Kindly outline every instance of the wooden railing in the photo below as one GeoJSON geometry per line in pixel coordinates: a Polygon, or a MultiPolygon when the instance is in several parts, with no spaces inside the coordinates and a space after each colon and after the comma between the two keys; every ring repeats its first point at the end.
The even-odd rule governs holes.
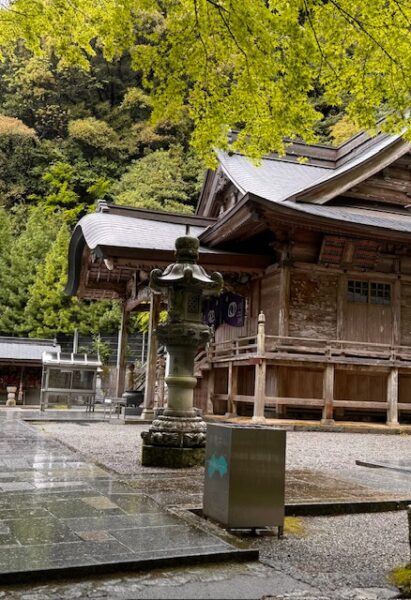
{"type": "Polygon", "coordinates": [[[386,360],[411,361],[411,346],[395,346],[386,344],[345,340],[333,340],[322,338],[312,338],[264,335],[264,349],[263,353],[257,351],[257,336],[242,337],[232,340],[211,344],[209,356],[212,361],[236,359],[254,355],[267,358],[273,358],[277,355],[305,355],[308,360],[310,356],[321,356],[328,359],[335,357],[354,357],[373,358],[386,360]]]}

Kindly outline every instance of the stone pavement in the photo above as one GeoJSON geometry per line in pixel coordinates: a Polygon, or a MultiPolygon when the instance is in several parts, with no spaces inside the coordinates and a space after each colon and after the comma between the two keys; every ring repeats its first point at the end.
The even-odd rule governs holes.
{"type": "Polygon", "coordinates": [[[157,565],[172,561],[245,559],[256,557],[259,552],[240,548],[212,533],[206,532],[161,507],[141,490],[137,491],[118,481],[98,466],[82,461],[77,455],[56,442],[44,439],[30,425],[14,419],[0,419],[0,582],[15,582],[34,577],[88,573],[157,565]]]}
{"type": "MultiPolygon", "coordinates": [[[[19,584],[21,574],[13,573],[15,585],[0,586],[0,597],[15,600],[70,600],[74,598],[106,599],[195,598],[233,598],[256,599],[269,596],[280,600],[381,600],[396,597],[398,592],[385,579],[389,570],[407,560],[409,552],[405,511],[296,519],[297,531],[288,530],[283,541],[269,535],[246,539],[247,544],[260,552],[260,562],[232,563],[154,567],[153,561],[121,563],[122,555],[113,554],[107,568],[122,567],[122,572],[114,575],[95,573],[98,569],[106,570],[98,551],[108,550],[112,543],[127,545],[115,536],[127,533],[124,521],[99,530],[94,524],[101,518],[105,520],[123,514],[130,517],[165,515],[176,519],[181,527],[196,530],[214,540],[233,546],[233,536],[224,536],[222,529],[192,515],[187,509],[201,506],[203,474],[201,469],[177,471],[143,468],[138,463],[141,426],[126,425],[116,418],[102,423],[45,423],[36,427],[42,432],[36,436],[34,427],[19,423],[0,412],[0,421],[8,425],[2,430],[0,426],[0,451],[0,527],[5,521],[22,520],[20,526],[9,531],[27,541],[3,545],[4,557],[13,553],[16,547],[31,546],[30,558],[53,560],[69,566],[69,580],[19,584]],[[49,539],[40,544],[28,543],[30,536],[25,534],[31,510],[33,521],[47,517],[79,538],[78,542],[49,539]],[[70,564],[70,555],[59,550],[76,544],[86,550],[89,566],[70,564]],[[110,460],[110,454],[119,453],[124,461],[122,473],[113,475],[95,463],[102,463],[116,470],[119,462],[110,460]],[[134,503],[138,497],[146,499],[144,509],[133,512],[124,503],[126,499],[134,503]],[[9,511],[14,511],[15,519],[5,519],[3,505],[5,499],[10,499],[9,511]],[[24,484],[30,488],[1,491],[5,483],[24,484]],[[23,498],[31,498],[29,507],[22,506],[23,514],[17,510],[23,498]],[[91,530],[96,539],[81,539],[82,533],[91,530]],[[84,568],[87,576],[75,578],[77,567],[84,568]],[[138,564],[140,568],[124,572],[125,567],[138,564]],[[68,514],[57,515],[58,508],[69,510],[68,514]],[[56,434],[67,446],[52,440],[56,434]],[[115,539],[104,539],[107,533],[115,539]],[[9,449],[10,439],[14,448],[9,449]]],[[[411,498],[411,476],[387,469],[372,469],[355,466],[352,456],[373,456],[372,445],[365,446],[369,452],[349,452],[350,460],[340,462],[344,469],[322,470],[326,463],[335,465],[343,447],[336,442],[322,444],[315,459],[307,440],[297,443],[297,454],[309,452],[308,460],[291,462],[287,480],[287,502],[290,509],[311,506],[321,515],[331,506],[335,512],[348,513],[351,507],[365,501],[376,503],[411,498]],[[333,456],[323,464],[317,460],[325,453],[333,456]]],[[[398,436],[393,456],[406,456],[407,438],[398,436]]],[[[156,525],[151,522],[148,531],[160,528],[169,533],[176,529],[173,525],[156,525]]],[[[165,534],[161,539],[164,544],[169,543],[165,534]]],[[[226,553],[213,556],[230,558],[226,553]]],[[[53,573],[43,568],[44,575],[53,573]]]]}

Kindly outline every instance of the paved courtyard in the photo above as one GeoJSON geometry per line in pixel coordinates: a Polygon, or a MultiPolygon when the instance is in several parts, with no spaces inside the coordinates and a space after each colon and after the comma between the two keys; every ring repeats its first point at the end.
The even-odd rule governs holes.
{"type": "MultiPolygon", "coordinates": [[[[125,425],[114,417],[109,423],[38,423],[34,428],[21,424],[37,441],[34,456],[32,443],[27,441],[13,452],[15,472],[21,473],[11,481],[12,462],[1,463],[0,502],[7,501],[9,513],[0,512],[5,535],[15,536],[22,548],[31,538],[19,539],[24,529],[10,525],[12,512],[17,521],[26,515],[31,528],[48,512],[63,525],[58,542],[68,545],[82,544],[94,562],[100,561],[104,550],[106,559],[111,544],[122,544],[135,553],[136,536],[126,530],[144,516],[151,533],[157,520],[159,528],[170,534],[180,527],[197,529],[201,520],[186,509],[201,506],[203,471],[199,469],[180,471],[142,468],[139,461],[141,425],[125,425]],[[50,447],[60,460],[45,468],[50,447]],[[64,540],[64,535],[70,535],[95,539],[64,540]],[[21,497],[31,498],[29,507],[21,505],[21,497]],[[2,485],[13,482],[17,489],[8,489],[2,485]],[[120,519],[125,517],[130,520],[126,529],[120,519]],[[95,525],[98,520],[106,525],[99,530],[95,525]],[[56,505],[65,513],[56,514],[56,505]],[[63,481],[61,468],[65,464],[63,481]]],[[[386,579],[392,567],[408,562],[409,554],[405,511],[395,511],[331,516],[307,516],[288,520],[285,538],[281,540],[272,535],[262,535],[257,538],[243,538],[243,542],[260,552],[260,560],[243,563],[227,562],[209,565],[165,566],[118,574],[94,575],[68,581],[3,586],[0,597],[24,600],[83,598],[259,598],[365,599],[394,598],[398,593],[386,579]]],[[[304,432],[289,432],[287,442],[287,502],[289,506],[317,502],[354,504],[365,498],[375,503],[396,499],[411,499],[411,474],[388,469],[372,469],[355,465],[356,460],[393,461],[411,456],[411,436],[304,432]]],[[[219,527],[203,522],[200,537],[215,552],[235,546],[232,536],[225,536],[219,527]]],[[[13,444],[19,428],[8,419],[9,434],[0,447],[3,452],[13,444]]],[[[140,538],[139,548],[152,553],[152,539],[140,538]]],[[[55,553],[53,560],[57,563],[79,560],[55,553]]],[[[10,555],[15,538],[4,545],[5,556],[10,555]]],[[[47,539],[47,528],[37,528],[47,539]]]]}

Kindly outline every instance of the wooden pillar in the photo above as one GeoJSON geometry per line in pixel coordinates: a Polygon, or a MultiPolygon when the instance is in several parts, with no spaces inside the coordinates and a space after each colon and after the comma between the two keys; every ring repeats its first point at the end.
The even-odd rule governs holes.
{"type": "MultiPolygon", "coordinates": [[[[275,366],[273,370],[274,371],[273,384],[273,388],[272,395],[275,397],[281,397],[280,371],[280,366],[275,366]]],[[[280,404],[277,401],[275,408],[276,414],[276,418],[280,419],[286,417],[286,405],[280,404]]]]}
{"type": "Polygon", "coordinates": [[[398,368],[393,367],[390,371],[387,378],[387,425],[398,425],[398,378],[399,380],[398,368]]]}
{"type": "Polygon", "coordinates": [[[129,314],[126,310],[126,303],[123,301],[122,307],[121,322],[118,337],[117,360],[116,395],[116,397],[121,397],[124,391],[125,383],[126,361],[126,355],[128,332],[128,328],[129,314]]]}
{"type": "Polygon", "coordinates": [[[227,408],[226,417],[233,417],[237,415],[237,410],[234,398],[237,394],[238,388],[238,367],[233,366],[232,362],[230,361],[228,371],[228,391],[227,408]]]}
{"type": "Polygon", "coordinates": [[[157,355],[158,345],[156,333],[160,310],[160,295],[152,292],[151,291],[148,339],[148,349],[146,367],[145,388],[143,409],[141,417],[142,419],[149,420],[154,418],[154,406],[155,390],[157,367],[157,355]]]}
{"type": "Polygon", "coordinates": [[[255,366],[255,385],[254,408],[252,420],[254,422],[264,422],[265,420],[264,412],[266,391],[266,371],[265,348],[265,314],[261,311],[258,317],[257,348],[257,363],[255,366]]]}
{"type": "Polygon", "coordinates": [[[289,326],[289,307],[290,285],[290,267],[283,265],[281,269],[280,287],[279,298],[279,327],[278,331],[279,336],[288,336],[289,326]]]}
{"type": "Polygon", "coordinates": [[[346,302],[347,288],[347,275],[340,275],[338,283],[337,296],[337,339],[344,339],[344,319],[346,302]]]}
{"type": "Polygon", "coordinates": [[[207,403],[207,414],[214,414],[214,407],[213,403],[214,399],[215,377],[215,371],[212,367],[208,374],[208,380],[207,403]]]}
{"type": "Polygon", "coordinates": [[[398,278],[393,284],[392,312],[393,321],[392,332],[392,344],[394,347],[399,346],[401,342],[400,340],[401,336],[400,334],[401,328],[400,329],[401,307],[401,283],[398,278]]]}
{"type": "Polygon", "coordinates": [[[335,372],[334,365],[328,364],[324,370],[323,385],[323,392],[324,404],[322,418],[321,422],[325,424],[334,422],[333,415],[334,386],[334,374],[335,372]]]}
{"type": "Polygon", "coordinates": [[[214,399],[215,377],[215,372],[212,360],[213,358],[214,329],[213,327],[210,339],[207,345],[207,360],[209,364],[209,368],[207,380],[207,389],[206,414],[214,414],[214,407],[213,403],[214,399]]]}

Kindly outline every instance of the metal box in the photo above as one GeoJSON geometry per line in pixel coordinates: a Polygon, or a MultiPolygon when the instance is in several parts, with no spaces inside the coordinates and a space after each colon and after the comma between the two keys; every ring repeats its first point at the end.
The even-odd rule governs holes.
{"type": "Polygon", "coordinates": [[[203,511],[204,515],[219,522],[228,528],[256,528],[274,526],[283,527],[284,517],[285,465],[286,431],[261,426],[246,427],[228,424],[207,424],[207,433],[203,511]]]}

